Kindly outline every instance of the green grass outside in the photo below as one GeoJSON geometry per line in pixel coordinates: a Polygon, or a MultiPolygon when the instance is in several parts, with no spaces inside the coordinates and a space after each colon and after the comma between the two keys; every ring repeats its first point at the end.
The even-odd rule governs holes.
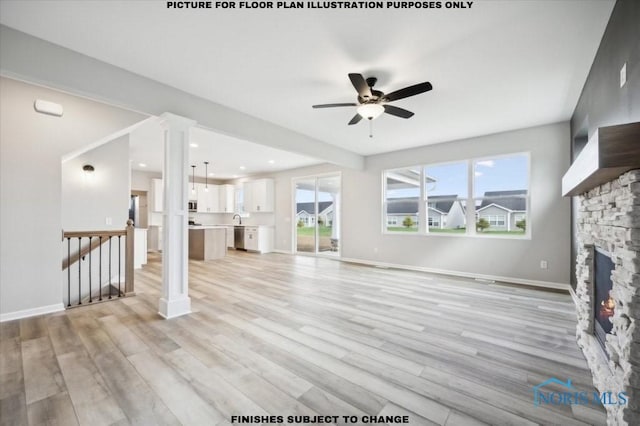
{"type": "Polygon", "coordinates": [[[404,227],[387,227],[387,231],[392,232],[418,232],[418,228],[416,227],[408,227],[410,228],[404,227]]]}
{"type": "MultiPolygon", "coordinates": [[[[498,231],[486,230],[482,232],[477,231],[476,235],[523,235],[526,233],[522,230],[512,231],[498,231]]],[[[448,234],[465,234],[467,229],[463,228],[453,229],[429,228],[429,233],[448,234]]],[[[387,232],[404,232],[417,233],[419,228],[415,227],[387,227],[387,232]]]]}
{"type": "Polygon", "coordinates": [[[429,233],[440,233],[459,234],[463,234],[466,232],[466,228],[449,229],[443,228],[445,229],[437,228],[429,228],[429,233]]]}
{"type": "Polygon", "coordinates": [[[487,230],[483,231],[478,231],[477,234],[480,235],[484,234],[499,235],[523,235],[526,233],[525,232],[521,230],[513,231],[498,231],[487,230]]]}
{"type": "MultiPolygon", "coordinates": [[[[297,230],[297,235],[304,236],[314,236],[315,234],[315,227],[311,226],[309,227],[298,227],[297,230]]],[[[329,237],[331,236],[332,228],[333,227],[324,226],[320,226],[319,229],[319,236],[322,237],[322,236],[329,237]]]]}

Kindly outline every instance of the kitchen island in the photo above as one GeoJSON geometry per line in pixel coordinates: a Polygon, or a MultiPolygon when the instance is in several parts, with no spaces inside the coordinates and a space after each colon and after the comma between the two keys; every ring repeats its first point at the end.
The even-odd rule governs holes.
{"type": "Polygon", "coordinates": [[[210,260],[223,258],[226,254],[227,249],[226,236],[227,228],[223,226],[210,226],[205,225],[201,226],[189,226],[189,258],[196,260],[210,260]]]}

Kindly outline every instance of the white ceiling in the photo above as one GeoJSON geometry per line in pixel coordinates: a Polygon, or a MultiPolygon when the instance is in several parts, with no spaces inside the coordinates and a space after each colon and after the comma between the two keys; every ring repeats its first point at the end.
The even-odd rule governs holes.
{"type": "MultiPolygon", "coordinates": [[[[196,176],[204,178],[208,170],[207,178],[225,180],[245,177],[251,175],[273,172],[322,163],[321,161],[308,157],[249,142],[201,128],[197,127],[191,129],[190,134],[189,163],[196,166],[195,172],[196,176]],[[204,164],[205,160],[209,162],[206,170],[204,164]]],[[[147,120],[130,134],[130,156],[132,169],[137,170],[161,172],[163,163],[163,131],[159,120],[147,120]]]]}
{"type": "Polygon", "coordinates": [[[180,10],[168,9],[165,1],[0,1],[0,22],[5,25],[326,142],[366,155],[570,119],[615,1],[611,0],[474,1],[470,10],[180,10]],[[386,92],[423,81],[431,81],[434,91],[393,103],[417,114],[408,121],[385,114],[374,122],[374,138],[370,140],[366,121],[354,126],[346,126],[355,111],[345,108],[313,110],[311,104],[355,101],[355,91],[346,76],[350,71],[378,77],[377,88],[386,92]]]}

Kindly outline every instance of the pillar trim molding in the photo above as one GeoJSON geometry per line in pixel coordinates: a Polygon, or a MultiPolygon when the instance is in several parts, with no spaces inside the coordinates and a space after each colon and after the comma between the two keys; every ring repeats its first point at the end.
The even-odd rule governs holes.
{"type": "Polygon", "coordinates": [[[189,130],[195,125],[196,121],[167,112],[160,116],[160,122],[164,131],[163,190],[163,245],[162,268],[162,296],[159,301],[159,315],[166,319],[177,317],[191,312],[191,301],[188,294],[188,212],[187,208],[188,196],[189,150],[189,130]]]}

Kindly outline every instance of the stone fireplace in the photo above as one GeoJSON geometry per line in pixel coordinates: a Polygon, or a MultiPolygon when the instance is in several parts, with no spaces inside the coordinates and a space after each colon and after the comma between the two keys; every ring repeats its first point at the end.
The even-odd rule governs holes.
{"type": "Polygon", "coordinates": [[[576,294],[577,316],[577,340],[586,358],[593,375],[594,384],[599,392],[626,392],[629,402],[625,405],[607,405],[608,423],[612,425],[640,425],[640,168],[623,173],[618,177],[579,195],[579,209],[577,217],[578,247],[576,271],[577,283],[576,294]],[[609,277],[607,262],[602,256],[609,258],[613,267],[609,277]],[[611,291],[601,282],[610,278],[611,291]],[[601,275],[596,288],[597,273],[601,275]],[[599,333],[604,345],[596,338],[599,333]]]}

